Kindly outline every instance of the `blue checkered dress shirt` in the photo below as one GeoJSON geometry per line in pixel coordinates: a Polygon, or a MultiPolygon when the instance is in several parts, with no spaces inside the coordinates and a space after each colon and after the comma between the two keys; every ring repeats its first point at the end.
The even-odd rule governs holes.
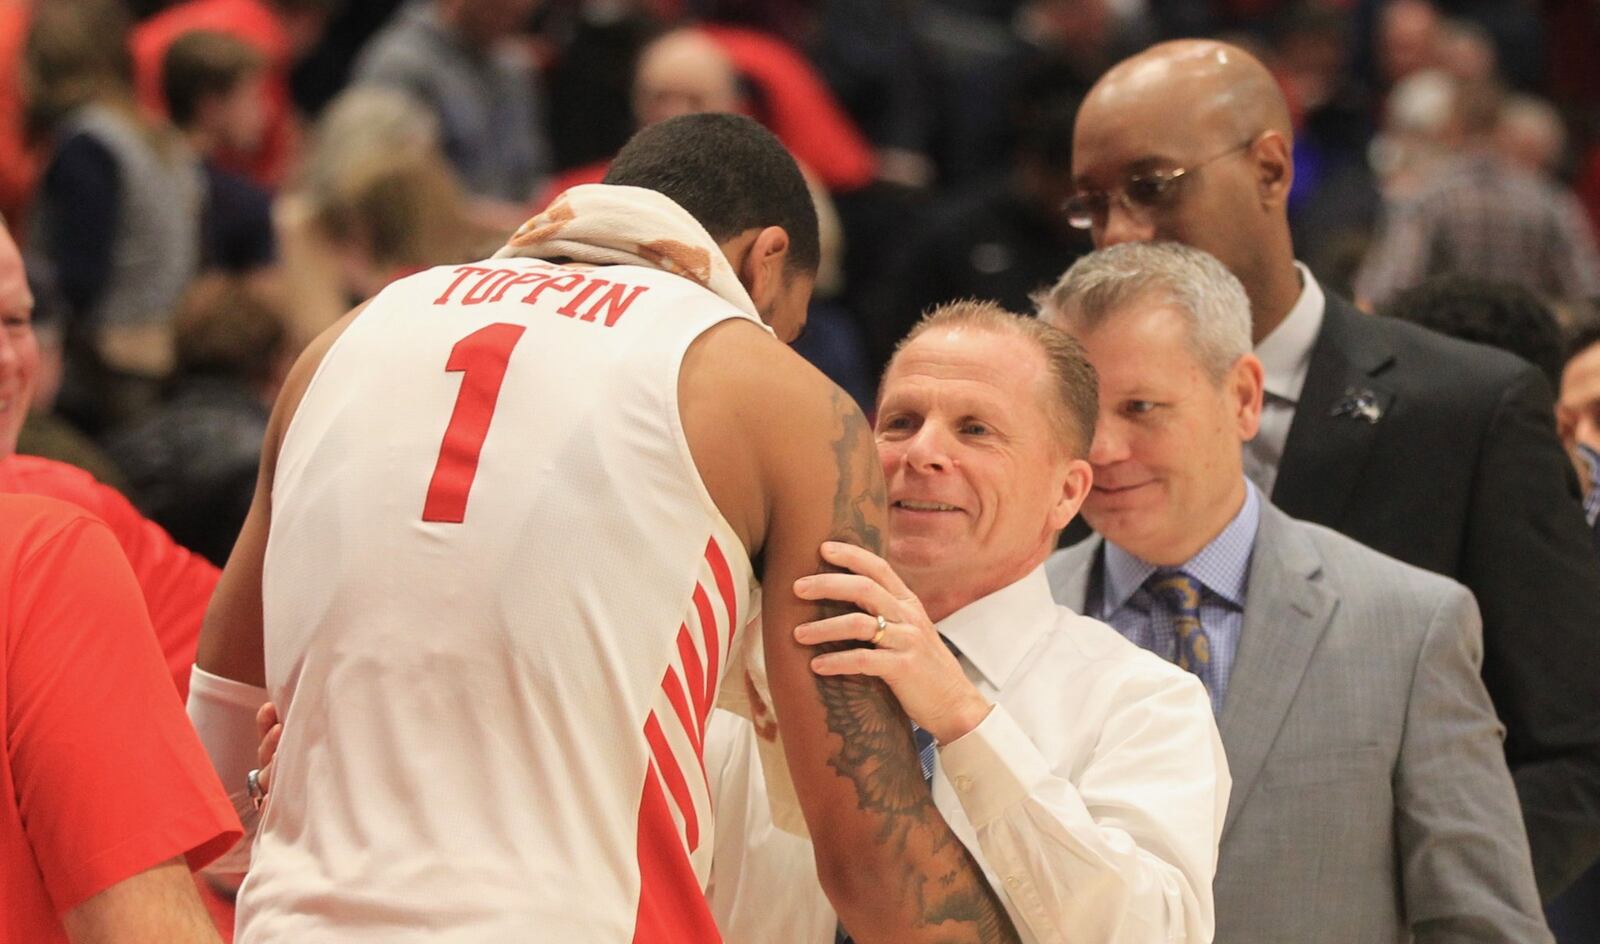
{"type": "MultiPolygon", "coordinates": [[[[1245,501],[1237,515],[1219,535],[1178,568],[1203,584],[1199,619],[1209,639],[1214,680],[1210,695],[1214,714],[1221,711],[1241,633],[1250,561],[1259,523],[1261,498],[1255,486],[1247,480],[1245,501]]],[[[1090,614],[1106,622],[1132,642],[1170,661],[1176,662],[1179,641],[1174,625],[1177,614],[1144,584],[1160,567],[1146,562],[1108,541],[1104,546],[1103,565],[1096,577],[1098,592],[1090,590],[1090,614]]]]}

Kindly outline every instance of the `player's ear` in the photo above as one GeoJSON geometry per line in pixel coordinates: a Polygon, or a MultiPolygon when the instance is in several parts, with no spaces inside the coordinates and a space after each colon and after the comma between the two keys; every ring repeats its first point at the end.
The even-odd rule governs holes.
{"type": "Polygon", "coordinates": [[[742,284],[746,287],[757,310],[763,312],[770,310],[785,286],[784,275],[790,244],[787,232],[779,226],[769,226],[755,231],[741,264],[736,267],[742,284]]]}

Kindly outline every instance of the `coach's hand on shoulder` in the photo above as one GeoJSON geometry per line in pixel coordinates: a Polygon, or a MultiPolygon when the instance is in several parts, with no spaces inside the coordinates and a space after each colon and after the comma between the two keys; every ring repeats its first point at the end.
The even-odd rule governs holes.
{"type": "Polygon", "coordinates": [[[256,717],[256,725],[260,740],[257,751],[258,771],[257,781],[261,790],[263,807],[270,793],[274,767],[274,760],[283,732],[283,727],[274,704],[266,701],[258,710],[256,717]]]}
{"type": "Polygon", "coordinates": [[[961,738],[985,719],[992,706],[965,676],[956,657],[936,631],[919,600],[883,559],[860,547],[828,541],[821,546],[823,561],[846,571],[811,575],[796,581],[795,593],[803,599],[852,603],[863,611],[798,625],[794,631],[797,642],[827,650],[812,659],[811,668],[819,675],[863,674],[884,679],[912,721],[930,733],[941,744],[961,738]]]}

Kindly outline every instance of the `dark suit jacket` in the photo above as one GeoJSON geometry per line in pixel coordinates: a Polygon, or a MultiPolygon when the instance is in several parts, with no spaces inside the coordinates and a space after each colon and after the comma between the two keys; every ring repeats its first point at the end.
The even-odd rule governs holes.
{"type": "Polygon", "coordinates": [[[1275,505],[1295,517],[1329,526],[1381,552],[1460,581],[1476,595],[1484,621],[1484,680],[1507,730],[1506,751],[1520,797],[1541,892],[1549,899],[1600,855],[1600,562],[1581,513],[1576,487],[1554,430],[1552,394],[1540,371],[1510,354],[1450,338],[1399,320],[1366,316],[1331,294],[1271,498],[1275,505]],[[1351,391],[1373,395],[1383,412],[1377,422],[1333,413],[1351,391]]]}

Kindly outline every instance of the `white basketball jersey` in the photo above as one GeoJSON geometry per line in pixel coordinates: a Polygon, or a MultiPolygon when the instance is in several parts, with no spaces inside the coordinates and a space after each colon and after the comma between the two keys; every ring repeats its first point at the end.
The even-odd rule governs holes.
{"type": "Polygon", "coordinates": [[[705,491],[680,426],[676,386],[684,350],[711,325],[748,315],[682,277],[634,266],[582,268],[516,258],[429,270],[385,288],[328,351],[286,432],[276,470],[263,584],[267,685],[286,718],[275,783],[239,908],[240,942],[710,942],[719,940],[703,898],[713,827],[700,745],[731,648],[744,642],[753,571],[742,546],[705,491]]]}

